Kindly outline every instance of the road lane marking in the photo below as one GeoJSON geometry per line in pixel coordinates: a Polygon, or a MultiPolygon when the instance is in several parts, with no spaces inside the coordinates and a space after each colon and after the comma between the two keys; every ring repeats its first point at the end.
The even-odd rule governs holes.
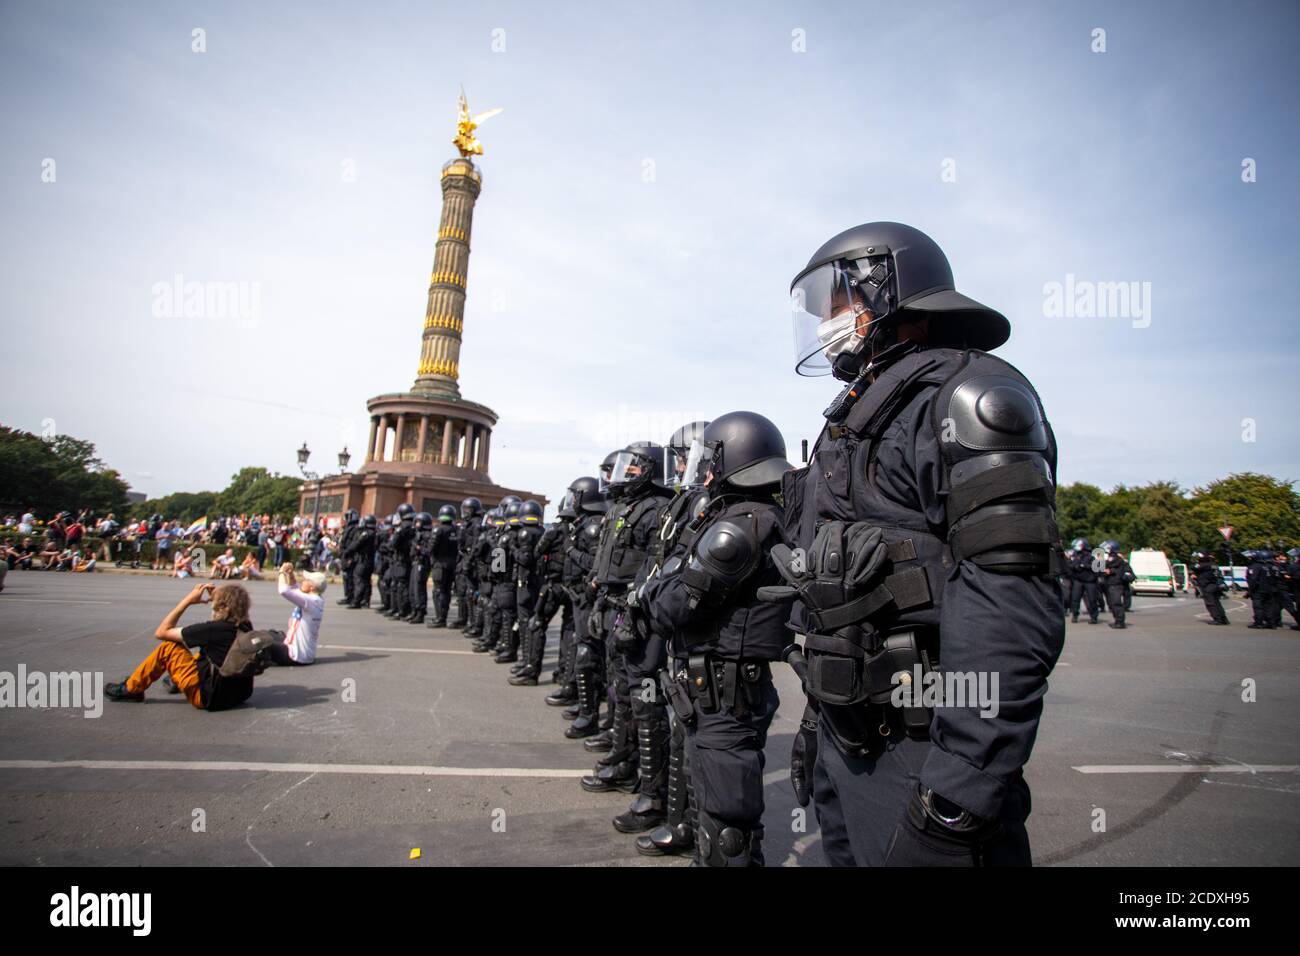
{"type": "Polygon", "coordinates": [[[16,602],[25,603],[52,604],[85,605],[111,605],[116,602],[104,600],[72,599],[56,599],[13,597],[8,597],[3,599],[5,603],[12,603],[16,602]]]}
{"type": "Polygon", "coordinates": [[[474,777],[580,778],[589,775],[589,771],[581,769],[501,768],[480,768],[407,765],[331,764],[257,762],[237,761],[205,761],[23,760],[0,760],[0,769],[30,769],[34,770],[67,769],[147,771],[254,772],[309,774],[474,777]]]}
{"type": "Polygon", "coordinates": [[[321,644],[317,646],[322,649],[329,649],[407,653],[445,654],[450,655],[474,655],[474,651],[466,650],[438,649],[434,648],[408,648],[350,645],[321,644]]]}
{"type": "Polygon", "coordinates": [[[1300,765],[1180,765],[1162,764],[1160,765],[1088,765],[1071,767],[1075,771],[1087,774],[1178,773],[1300,773],[1300,765]]]}

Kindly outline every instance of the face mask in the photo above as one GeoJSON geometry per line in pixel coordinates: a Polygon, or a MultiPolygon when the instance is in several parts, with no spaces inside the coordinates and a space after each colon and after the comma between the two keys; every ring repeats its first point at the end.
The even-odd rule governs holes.
{"type": "Polygon", "coordinates": [[[817,331],[818,340],[822,343],[824,355],[832,362],[839,353],[855,349],[857,337],[853,333],[859,317],[851,310],[847,310],[829,319],[823,320],[818,324],[817,331]]]}

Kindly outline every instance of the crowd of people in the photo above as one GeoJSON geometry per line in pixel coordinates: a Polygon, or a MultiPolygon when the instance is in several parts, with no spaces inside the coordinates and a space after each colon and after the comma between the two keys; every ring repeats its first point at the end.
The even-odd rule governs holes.
{"type": "Polygon", "coordinates": [[[299,516],[281,520],[268,515],[236,515],[187,523],[158,514],[120,522],[112,512],[99,518],[85,510],[75,516],[63,510],[44,523],[31,513],[5,516],[4,523],[24,536],[20,545],[5,552],[9,568],[93,571],[99,559],[110,559],[119,567],[141,568],[144,543],[153,542],[155,546],[148,567],[182,579],[196,574],[195,545],[240,544],[253,550],[232,569],[223,568],[220,577],[261,578],[265,566],[279,567],[291,550],[301,555],[301,562],[307,569],[325,569],[337,555],[336,533],[325,520],[299,516]],[[85,544],[90,536],[105,542],[97,552],[85,544]]]}

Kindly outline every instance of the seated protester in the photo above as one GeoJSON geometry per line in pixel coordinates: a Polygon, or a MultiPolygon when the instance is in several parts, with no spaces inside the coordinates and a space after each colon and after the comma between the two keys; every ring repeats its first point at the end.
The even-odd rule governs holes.
{"type": "Polygon", "coordinates": [[[30,537],[24,537],[20,546],[16,549],[11,549],[13,562],[10,566],[28,570],[32,569],[34,559],[39,552],[30,537]]]}
{"type": "Polygon", "coordinates": [[[231,577],[235,570],[235,559],[233,553],[233,548],[227,548],[223,554],[217,557],[213,563],[211,570],[210,577],[215,578],[227,579],[231,577]]]}
{"type": "Polygon", "coordinates": [[[42,564],[44,570],[56,570],[62,553],[61,549],[52,541],[47,539],[44,549],[40,553],[42,564]]]}
{"type": "Polygon", "coordinates": [[[261,566],[257,561],[254,553],[250,551],[245,557],[237,572],[237,577],[241,577],[245,579],[256,579],[261,577],[261,566]]]}
{"type": "Polygon", "coordinates": [[[72,549],[65,549],[53,557],[55,571],[68,571],[72,569],[73,565],[74,557],[77,553],[72,549]]]}
{"type": "Polygon", "coordinates": [[[193,566],[193,560],[187,551],[182,548],[175,555],[173,565],[173,575],[178,578],[184,578],[192,576],[193,566]]]}
{"type": "Polygon", "coordinates": [[[326,587],[326,575],[318,572],[303,573],[300,585],[295,577],[292,563],[287,562],[280,567],[278,587],[279,594],[295,606],[290,618],[284,642],[271,648],[271,662],[281,666],[312,664],[315,658],[319,631],[325,604],[323,597],[326,587]]]}
{"type": "Polygon", "coordinates": [[[213,711],[227,709],[243,703],[253,692],[253,676],[223,677],[219,671],[240,631],[250,631],[249,612],[251,603],[247,591],[238,585],[198,584],[165,617],[154,633],[160,644],[124,682],[105,684],[104,693],[109,700],[143,702],[146,689],[165,674],[196,709],[213,711]],[[189,606],[211,603],[211,621],[178,627],[180,619],[189,606]],[[192,649],[200,651],[197,657],[190,653],[192,649]]]}
{"type": "Polygon", "coordinates": [[[93,572],[96,564],[96,560],[93,556],[88,558],[83,557],[79,549],[74,550],[70,570],[78,573],[93,572]]]}

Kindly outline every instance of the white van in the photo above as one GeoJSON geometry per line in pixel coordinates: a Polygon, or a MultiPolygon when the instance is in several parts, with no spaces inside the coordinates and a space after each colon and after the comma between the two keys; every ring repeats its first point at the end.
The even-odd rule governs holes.
{"type": "Polygon", "coordinates": [[[1135,577],[1130,589],[1136,594],[1157,594],[1173,598],[1175,591],[1175,583],[1172,565],[1163,551],[1152,549],[1138,549],[1129,554],[1128,561],[1135,577]]]}

